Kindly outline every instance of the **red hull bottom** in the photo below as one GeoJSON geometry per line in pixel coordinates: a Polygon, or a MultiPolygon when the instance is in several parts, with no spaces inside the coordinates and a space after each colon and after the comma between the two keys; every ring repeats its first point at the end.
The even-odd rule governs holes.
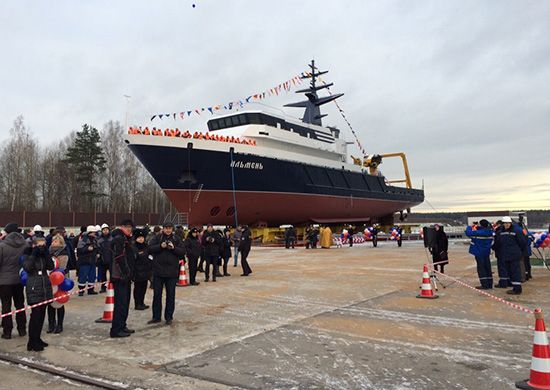
{"type": "MultiPolygon", "coordinates": [[[[266,223],[270,226],[277,226],[283,224],[297,224],[311,222],[326,222],[367,221],[371,218],[383,217],[417,204],[405,201],[382,200],[309,194],[252,192],[235,192],[238,219],[239,223],[252,225],[259,222],[266,223]]],[[[217,225],[235,225],[233,193],[229,191],[201,191],[198,195],[196,190],[165,190],[166,194],[178,210],[183,213],[188,213],[188,222],[190,226],[204,225],[210,223],[217,225]]]]}

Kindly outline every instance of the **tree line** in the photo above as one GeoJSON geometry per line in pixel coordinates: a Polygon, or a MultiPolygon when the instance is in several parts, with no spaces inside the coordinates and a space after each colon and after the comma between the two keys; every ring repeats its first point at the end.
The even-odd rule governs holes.
{"type": "Polygon", "coordinates": [[[124,129],[118,121],[109,121],[103,125],[101,131],[85,123],[80,130],[72,132],[55,144],[42,145],[25,124],[23,116],[18,116],[9,132],[9,137],[0,147],[0,210],[5,211],[109,212],[164,213],[171,209],[170,202],[157,184],[126,146],[123,140],[124,129]]]}

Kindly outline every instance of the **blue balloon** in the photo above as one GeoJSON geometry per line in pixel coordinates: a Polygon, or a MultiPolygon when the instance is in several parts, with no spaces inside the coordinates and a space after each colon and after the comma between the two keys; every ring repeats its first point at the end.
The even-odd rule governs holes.
{"type": "Polygon", "coordinates": [[[73,289],[74,285],[74,281],[70,279],[66,278],[64,280],[58,287],[60,290],[68,292],[69,291],[73,289]]]}
{"type": "Polygon", "coordinates": [[[20,271],[20,279],[23,286],[27,286],[26,285],[28,279],[28,275],[26,271],[22,269],[20,271]]]}
{"type": "Polygon", "coordinates": [[[547,233],[543,233],[540,238],[542,240],[540,241],[544,241],[548,236],[547,233]]]}

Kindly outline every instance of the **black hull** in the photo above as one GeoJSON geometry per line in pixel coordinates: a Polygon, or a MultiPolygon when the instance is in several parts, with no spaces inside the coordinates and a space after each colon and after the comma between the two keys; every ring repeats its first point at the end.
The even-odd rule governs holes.
{"type": "Polygon", "coordinates": [[[236,154],[198,149],[134,144],[129,144],[130,148],[160,186],[168,195],[180,212],[189,213],[190,223],[203,224],[208,222],[228,224],[234,221],[232,211],[234,193],[236,197],[239,222],[249,224],[261,221],[270,224],[295,223],[326,219],[337,220],[361,219],[384,216],[423,203],[424,191],[385,185],[384,178],[365,174],[248,154],[236,154]],[[256,199],[263,196],[267,200],[263,208],[256,204],[253,210],[246,210],[256,199]],[[277,199],[304,204],[299,209],[287,204],[278,204],[277,199]],[[315,209],[308,209],[308,200],[316,204],[315,209]]]}

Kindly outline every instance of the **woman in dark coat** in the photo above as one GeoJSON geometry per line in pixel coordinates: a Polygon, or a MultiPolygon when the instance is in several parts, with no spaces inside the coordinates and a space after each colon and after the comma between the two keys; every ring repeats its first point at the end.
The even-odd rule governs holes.
{"type": "Polygon", "coordinates": [[[202,247],[201,242],[199,236],[199,230],[196,228],[192,228],[189,232],[186,239],[184,244],[186,252],[189,270],[189,275],[190,285],[196,286],[200,284],[199,282],[196,282],[197,267],[199,258],[202,253],[202,247]]]}
{"type": "MultiPolygon", "coordinates": [[[[33,240],[33,245],[31,255],[26,257],[23,263],[23,267],[28,275],[26,286],[26,296],[28,305],[33,305],[53,298],[52,288],[47,271],[54,270],[54,264],[47,250],[45,238],[36,236],[33,240]]],[[[29,338],[27,346],[27,351],[42,351],[49,345],[41,339],[41,333],[45,318],[46,308],[46,304],[33,308],[31,313],[28,332],[29,338]]]]}
{"type": "Polygon", "coordinates": [[[134,280],[134,294],[135,310],[145,310],[149,308],[149,306],[144,304],[144,300],[147,289],[147,284],[151,277],[152,271],[152,259],[150,259],[146,240],[146,231],[137,228],[134,232],[135,244],[137,256],[135,261],[134,280]]]}
{"type": "Polygon", "coordinates": [[[434,265],[434,269],[437,271],[439,266],[439,272],[444,273],[444,267],[448,262],[448,237],[444,231],[442,226],[436,224],[434,227],[435,232],[430,249],[432,256],[434,265]]]}
{"type": "Polygon", "coordinates": [[[231,239],[231,233],[229,229],[225,229],[223,235],[221,249],[221,254],[223,261],[223,276],[232,276],[228,273],[227,269],[229,260],[231,257],[231,248],[232,244],[231,239]]]}

